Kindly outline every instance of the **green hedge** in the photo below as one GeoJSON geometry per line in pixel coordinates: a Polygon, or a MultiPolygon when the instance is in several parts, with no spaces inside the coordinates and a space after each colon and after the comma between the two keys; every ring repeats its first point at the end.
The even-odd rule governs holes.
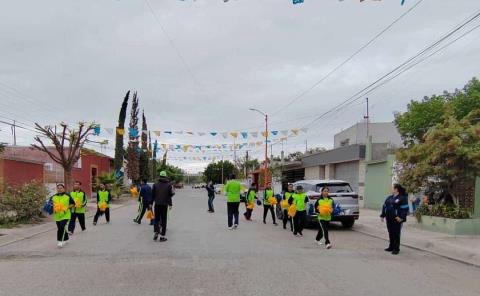
{"type": "Polygon", "coordinates": [[[30,223],[38,221],[42,216],[42,208],[48,193],[44,185],[36,182],[30,182],[32,183],[27,183],[21,186],[6,186],[0,194],[0,224],[5,224],[30,223]]]}
{"type": "Polygon", "coordinates": [[[420,222],[422,215],[440,217],[454,219],[466,219],[470,218],[470,214],[471,210],[450,205],[429,205],[423,204],[416,210],[416,219],[420,222]]]}

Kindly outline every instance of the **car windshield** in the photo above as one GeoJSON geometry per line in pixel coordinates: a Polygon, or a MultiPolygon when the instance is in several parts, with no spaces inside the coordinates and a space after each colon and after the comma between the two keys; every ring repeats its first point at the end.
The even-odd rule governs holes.
{"type": "Polygon", "coordinates": [[[349,193],[353,192],[349,184],[347,183],[337,183],[333,184],[317,184],[315,190],[317,192],[321,192],[321,191],[323,187],[327,187],[329,189],[330,193],[349,193]]]}

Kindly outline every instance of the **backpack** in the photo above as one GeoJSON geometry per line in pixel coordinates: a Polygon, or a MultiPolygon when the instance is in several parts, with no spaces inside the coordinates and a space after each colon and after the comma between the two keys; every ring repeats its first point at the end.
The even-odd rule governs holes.
{"type": "Polygon", "coordinates": [[[50,197],[45,203],[43,207],[43,211],[50,215],[52,215],[54,211],[53,198],[54,197],[50,197]]]}

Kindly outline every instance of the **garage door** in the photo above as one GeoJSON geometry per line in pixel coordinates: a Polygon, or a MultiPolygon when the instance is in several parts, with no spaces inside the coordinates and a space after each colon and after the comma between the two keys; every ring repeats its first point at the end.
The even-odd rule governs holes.
{"type": "Polygon", "coordinates": [[[353,162],[349,162],[336,164],[335,167],[335,179],[337,179],[349,182],[352,188],[355,192],[358,192],[359,182],[359,164],[358,160],[353,162]]]}

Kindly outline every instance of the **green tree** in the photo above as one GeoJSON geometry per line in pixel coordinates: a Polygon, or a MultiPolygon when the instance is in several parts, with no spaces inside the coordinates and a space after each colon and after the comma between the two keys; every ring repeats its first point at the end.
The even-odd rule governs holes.
{"type": "Polygon", "coordinates": [[[166,164],[164,165],[162,165],[162,167],[158,169],[158,173],[161,171],[166,171],[168,177],[172,183],[180,183],[184,181],[185,176],[185,172],[180,168],[172,165],[166,164]]]}
{"type": "Polygon", "coordinates": [[[129,137],[129,145],[127,151],[127,175],[134,183],[138,182],[140,177],[139,168],[139,145],[138,116],[139,111],[138,104],[139,106],[138,100],[137,93],[135,92],[132,99],[132,105],[130,121],[129,128],[130,126],[129,137]]]}
{"type": "Polygon", "coordinates": [[[124,136],[117,131],[120,130],[124,130],[127,110],[130,91],[128,91],[125,96],[122,104],[119,116],[117,129],[116,132],[116,143],[115,150],[114,167],[115,171],[120,171],[123,166],[124,157],[125,153],[124,144],[124,136]]]}
{"type": "Polygon", "coordinates": [[[223,171],[223,181],[227,180],[230,174],[235,173],[235,174],[238,172],[235,166],[232,162],[228,161],[224,160],[226,161],[221,161],[213,163],[210,163],[205,170],[203,174],[204,180],[206,182],[212,181],[216,184],[221,184],[222,182],[222,169],[223,171]]]}
{"type": "Polygon", "coordinates": [[[5,143],[0,143],[0,153],[2,153],[5,149],[6,146],[5,143]]]}
{"type": "Polygon", "coordinates": [[[245,178],[246,178],[245,173],[249,173],[256,170],[260,168],[260,162],[256,159],[252,159],[246,160],[246,157],[239,157],[241,158],[237,158],[236,165],[239,175],[238,177],[245,178]]]}
{"type": "Polygon", "coordinates": [[[411,145],[423,142],[423,138],[428,129],[442,122],[443,122],[444,110],[446,100],[444,96],[434,96],[430,97],[425,97],[421,102],[412,100],[408,105],[407,112],[400,114],[396,114],[395,119],[395,123],[403,140],[405,145],[411,145]]]}
{"type": "Polygon", "coordinates": [[[456,118],[452,108],[448,108],[442,116],[445,120],[431,128],[426,133],[422,142],[397,151],[397,158],[403,166],[400,172],[400,181],[411,192],[417,192],[419,188],[426,187],[445,190],[452,195],[457,205],[462,205],[462,200],[465,196],[464,184],[472,184],[476,176],[480,175],[480,126],[479,121],[480,109],[473,110],[467,116],[460,120],[456,118]]]}
{"type": "Polygon", "coordinates": [[[466,84],[462,90],[457,90],[452,93],[446,91],[441,95],[434,95],[430,97],[426,97],[421,101],[416,101],[412,100],[409,105],[406,112],[396,114],[395,119],[395,123],[406,145],[408,146],[424,142],[424,136],[429,129],[443,122],[445,118],[445,108],[451,108],[456,119],[460,120],[466,116],[473,110],[480,108],[480,83],[478,79],[474,78],[466,84]]]}
{"type": "Polygon", "coordinates": [[[146,180],[150,179],[149,159],[148,142],[148,135],[146,131],[148,130],[146,118],[144,112],[142,112],[142,120],[141,143],[141,149],[139,157],[139,169],[140,179],[142,180],[146,180]]]}
{"type": "Polygon", "coordinates": [[[300,161],[302,159],[303,155],[303,153],[299,151],[291,153],[285,158],[289,161],[300,161]]]}

